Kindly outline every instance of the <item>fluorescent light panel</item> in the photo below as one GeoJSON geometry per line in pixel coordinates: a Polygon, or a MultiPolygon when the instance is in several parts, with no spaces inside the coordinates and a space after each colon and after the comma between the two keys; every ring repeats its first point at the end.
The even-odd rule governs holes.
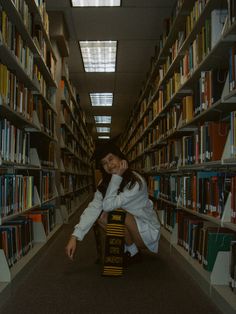
{"type": "Polygon", "coordinates": [[[112,6],[119,6],[121,5],[121,1],[119,0],[72,0],[72,6],[75,7],[96,7],[103,6],[101,7],[112,6]]]}
{"type": "Polygon", "coordinates": [[[110,128],[108,127],[98,127],[96,128],[98,133],[109,133],[110,132],[110,128]]]}
{"type": "Polygon", "coordinates": [[[99,139],[110,139],[110,136],[98,136],[99,139]]]}
{"type": "Polygon", "coordinates": [[[90,97],[92,105],[93,106],[112,106],[113,100],[113,94],[111,93],[90,93],[90,97]]]}
{"type": "Polygon", "coordinates": [[[107,124],[111,123],[111,116],[94,116],[95,120],[96,123],[107,124]]]}
{"type": "Polygon", "coordinates": [[[116,59],[117,47],[117,41],[79,41],[80,46],[85,69],[86,72],[115,72],[116,59]]]}

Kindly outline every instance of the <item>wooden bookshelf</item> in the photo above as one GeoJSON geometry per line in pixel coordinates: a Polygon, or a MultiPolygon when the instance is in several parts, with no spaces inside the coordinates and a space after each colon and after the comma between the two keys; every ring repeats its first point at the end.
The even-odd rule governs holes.
{"type": "Polygon", "coordinates": [[[89,161],[93,150],[93,142],[88,133],[81,108],[76,99],[77,92],[69,80],[69,71],[66,82],[70,96],[68,116],[69,120],[61,119],[62,91],[60,83],[63,77],[63,65],[65,54],[68,56],[69,51],[62,53],[61,49],[65,49],[67,39],[56,36],[50,38],[50,24],[44,1],[39,7],[34,0],[21,0],[24,10],[17,8],[17,2],[0,0],[0,13],[3,18],[0,30],[0,114],[1,118],[0,129],[0,175],[1,185],[0,198],[1,202],[0,229],[0,290],[1,292],[23,267],[30,261],[69,218],[73,214],[90,199],[93,191],[93,169],[89,161]],[[63,165],[60,128],[65,128],[68,134],[64,144],[67,155],[72,162],[68,165],[63,165]],[[62,176],[72,183],[73,188],[61,194],[61,184],[62,176]],[[7,32],[8,28],[17,36],[14,42],[7,32]],[[68,144],[67,138],[72,138],[76,145],[76,149],[68,144]],[[65,197],[69,199],[68,203],[63,202],[65,197]],[[24,239],[19,230],[24,231],[24,239]]]}
{"type": "Polygon", "coordinates": [[[56,123],[57,127],[58,144],[57,151],[57,160],[59,167],[59,173],[57,179],[59,198],[60,210],[62,214],[63,220],[66,223],[69,219],[87,199],[91,197],[94,185],[93,178],[93,165],[91,168],[90,159],[93,149],[93,142],[91,137],[88,132],[86,125],[83,119],[83,113],[77,97],[78,92],[71,81],[67,61],[67,57],[69,53],[68,46],[68,33],[65,26],[64,17],[62,13],[50,11],[49,14],[50,30],[51,41],[55,51],[56,57],[61,60],[56,72],[56,78],[58,87],[56,95],[57,109],[58,114],[56,123]]]}
{"type": "Polygon", "coordinates": [[[235,16],[229,16],[227,9],[232,0],[219,3],[213,0],[201,1],[178,1],[173,9],[176,13],[164,22],[167,26],[160,40],[161,44],[160,51],[155,60],[152,70],[148,76],[123,136],[122,149],[131,162],[131,166],[142,172],[147,178],[151,196],[160,215],[162,224],[166,226],[170,231],[162,230],[162,234],[170,243],[172,249],[184,259],[189,272],[199,281],[201,286],[224,312],[232,313],[236,310],[235,301],[235,295],[232,291],[229,283],[236,285],[236,278],[228,280],[230,276],[230,268],[227,262],[230,258],[230,252],[219,251],[212,271],[207,271],[178,244],[182,225],[178,225],[177,220],[182,218],[181,213],[188,219],[193,219],[208,223],[219,229],[226,228],[232,236],[236,236],[236,224],[234,216],[234,178],[236,174],[235,151],[235,116],[236,106],[235,81],[236,73],[232,63],[236,54],[236,23],[235,16]],[[225,265],[225,273],[221,272],[218,268],[219,261],[225,265]],[[224,184],[221,188],[218,180],[224,177],[224,184]],[[224,194],[217,194],[218,188],[222,190],[224,194]],[[199,184],[206,184],[205,189],[199,184]],[[225,278],[220,284],[220,277],[225,278]],[[207,194],[211,190],[211,195],[207,194]]]}

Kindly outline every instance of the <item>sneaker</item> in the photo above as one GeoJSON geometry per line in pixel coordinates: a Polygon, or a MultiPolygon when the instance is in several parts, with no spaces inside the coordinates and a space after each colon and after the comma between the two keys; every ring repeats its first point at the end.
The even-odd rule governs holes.
{"type": "Polygon", "coordinates": [[[124,267],[128,267],[126,266],[134,264],[141,262],[142,260],[142,256],[140,252],[136,253],[135,255],[131,256],[130,251],[129,253],[128,251],[124,253],[124,267]]]}

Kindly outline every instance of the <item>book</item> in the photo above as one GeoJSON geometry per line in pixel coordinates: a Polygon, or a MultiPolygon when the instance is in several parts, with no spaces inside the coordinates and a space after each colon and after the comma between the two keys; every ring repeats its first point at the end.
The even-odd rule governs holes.
{"type": "Polygon", "coordinates": [[[236,235],[230,230],[225,228],[221,228],[213,227],[211,228],[207,228],[206,233],[206,243],[204,252],[204,256],[203,265],[204,269],[211,272],[213,269],[216,258],[219,251],[230,251],[231,242],[236,239],[236,235]]]}

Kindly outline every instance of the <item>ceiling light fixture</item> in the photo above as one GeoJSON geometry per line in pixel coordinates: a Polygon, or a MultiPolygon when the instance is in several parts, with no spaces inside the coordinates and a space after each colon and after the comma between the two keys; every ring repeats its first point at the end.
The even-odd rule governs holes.
{"type": "Polygon", "coordinates": [[[110,136],[98,136],[99,139],[110,139],[110,136]]]}
{"type": "Polygon", "coordinates": [[[98,133],[109,133],[110,132],[110,128],[108,127],[98,127],[96,128],[98,133]]]}
{"type": "Polygon", "coordinates": [[[96,123],[103,124],[110,124],[111,122],[111,116],[94,116],[95,120],[96,123]]]}
{"type": "Polygon", "coordinates": [[[79,41],[79,43],[82,55],[84,65],[86,73],[87,72],[115,72],[116,63],[117,45],[117,41],[79,41]]]}
{"type": "Polygon", "coordinates": [[[90,93],[90,97],[92,106],[112,106],[113,102],[113,93],[90,93]]]}
{"type": "Polygon", "coordinates": [[[72,0],[72,7],[97,7],[102,6],[100,7],[105,7],[109,6],[110,7],[119,6],[121,5],[121,1],[119,0],[72,0]]]}

